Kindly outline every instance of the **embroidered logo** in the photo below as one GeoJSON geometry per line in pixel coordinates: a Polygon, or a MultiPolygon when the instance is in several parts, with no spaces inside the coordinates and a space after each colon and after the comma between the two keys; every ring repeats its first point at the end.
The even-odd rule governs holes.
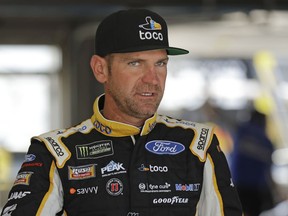
{"type": "Polygon", "coordinates": [[[149,16],[145,17],[146,23],[139,25],[140,29],[139,32],[139,36],[141,40],[149,40],[153,39],[154,40],[158,40],[163,41],[163,34],[160,32],[158,31],[162,30],[162,28],[161,24],[155,21],[149,16]],[[145,31],[140,31],[143,30],[145,31]],[[159,32],[156,32],[157,31],[159,32]]]}
{"type": "Polygon", "coordinates": [[[146,21],[147,22],[138,26],[141,28],[147,30],[161,30],[162,28],[160,23],[158,23],[155,21],[149,16],[148,15],[145,19],[146,21]]]}
{"type": "Polygon", "coordinates": [[[16,185],[28,185],[30,184],[30,180],[33,173],[34,172],[22,172],[18,173],[18,174],[14,183],[14,187],[16,185]]]}
{"type": "Polygon", "coordinates": [[[177,142],[164,140],[155,140],[148,142],[145,146],[146,150],[147,150],[152,153],[162,155],[175,155],[180,153],[185,150],[185,146],[182,144],[177,142]]]}
{"type": "Polygon", "coordinates": [[[104,141],[100,141],[82,145],[76,145],[76,151],[77,159],[93,159],[107,156],[112,155],[114,154],[113,145],[111,140],[102,140],[104,141]]]}
{"type": "Polygon", "coordinates": [[[68,179],[71,180],[81,180],[96,177],[96,173],[95,166],[94,164],[88,164],[90,165],[78,166],[68,166],[68,179]]]}
{"type": "Polygon", "coordinates": [[[109,194],[113,196],[117,196],[121,194],[122,194],[123,188],[123,183],[117,178],[113,178],[109,180],[106,184],[106,190],[109,194]]]}

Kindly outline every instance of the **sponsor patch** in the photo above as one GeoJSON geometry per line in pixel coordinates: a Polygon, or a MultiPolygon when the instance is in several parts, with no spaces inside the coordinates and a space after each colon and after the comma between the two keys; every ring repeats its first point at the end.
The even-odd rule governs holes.
{"type": "Polygon", "coordinates": [[[162,28],[160,23],[158,23],[149,16],[148,15],[145,19],[145,23],[138,26],[141,28],[147,30],[161,30],[162,28]]]}
{"type": "Polygon", "coordinates": [[[45,137],[45,138],[50,144],[57,156],[60,157],[64,156],[64,154],[63,150],[57,142],[51,137],[45,137]]]}
{"type": "Polygon", "coordinates": [[[175,184],[175,187],[176,191],[186,191],[195,192],[199,191],[200,187],[200,183],[195,183],[197,184],[175,184]]]}
{"type": "Polygon", "coordinates": [[[154,184],[144,183],[140,183],[139,186],[138,186],[141,193],[149,193],[166,192],[171,192],[170,186],[171,186],[170,184],[166,182],[165,184],[154,184]]]}
{"type": "Polygon", "coordinates": [[[185,146],[182,144],[177,142],[164,140],[154,140],[147,143],[146,143],[145,147],[149,152],[160,155],[175,155],[180,153],[185,150],[185,146]]]}
{"type": "Polygon", "coordinates": [[[200,136],[198,141],[197,144],[197,149],[200,150],[204,151],[206,142],[207,141],[207,137],[209,130],[208,128],[201,128],[200,136]]]}
{"type": "Polygon", "coordinates": [[[75,129],[77,132],[81,132],[81,133],[85,131],[85,129],[86,131],[88,127],[85,125],[80,125],[80,126],[75,128],[75,129]]]}
{"type": "Polygon", "coordinates": [[[95,166],[97,165],[93,164],[88,164],[90,165],[78,166],[68,166],[68,179],[71,180],[81,180],[85,179],[92,178],[96,177],[96,173],[95,166]]]}
{"type": "Polygon", "coordinates": [[[79,195],[88,194],[97,194],[98,192],[98,186],[94,186],[90,187],[76,188],[70,188],[69,192],[70,192],[71,195],[75,194],[79,195]]]}
{"type": "Polygon", "coordinates": [[[123,189],[123,185],[122,181],[117,178],[113,178],[109,180],[106,184],[106,190],[108,193],[109,194],[113,196],[117,196],[121,194],[122,194],[123,189]]]}
{"type": "Polygon", "coordinates": [[[103,124],[97,120],[93,123],[93,124],[98,131],[102,133],[110,134],[112,133],[112,129],[109,127],[103,124]]]}
{"type": "Polygon", "coordinates": [[[20,172],[16,177],[16,179],[14,183],[14,187],[16,185],[28,185],[30,184],[30,180],[33,173],[34,172],[20,172]]]}
{"type": "Polygon", "coordinates": [[[213,127],[208,125],[198,124],[197,123],[194,129],[195,131],[195,136],[193,139],[189,148],[192,152],[192,153],[198,157],[200,161],[205,161],[207,155],[206,152],[209,147],[209,146],[211,143],[211,139],[213,136],[213,127]]]}
{"type": "Polygon", "coordinates": [[[43,165],[43,163],[37,162],[33,163],[24,163],[21,167],[21,168],[28,167],[42,167],[43,165]]]}
{"type": "Polygon", "coordinates": [[[3,216],[11,216],[13,212],[17,207],[17,204],[13,204],[13,205],[7,207],[3,210],[2,215],[3,216]]]}
{"type": "Polygon", "coordinates": [[[179,204],[186,204],[190,201],[189,200],[188,198],[183,198],[178,196],[175,196],[171,197],[157,198],[153,199],[153,204],[166,204],[170,205],[179,204]]]}
{"type": "Polygon", "coordinates": [[[101,168],[101,171],[102,177],[108,176],[115,175],[123,173],[126,173],[126,171],[124,167],[123,168],[123,163],[119,163],[119,162],[117,163],[112,160],[106,165],[107,166],[101,168]]]}
{"type": "Polygon", "coordinates": [[[146,22],[143,24],[139,25],[140,28],[139,32],[139,36],[141,40],[158,40],[163,41],[163,34],[158,31],[162,29],[162,28],[161,24],[152,19],[150,16],[147,16],[145,19],[146,22]]]}
{"type": "Polygon", "coordinates": [[[31,162],[35,160],[36,156],[33,154],[26,154],[25,157],[24,163],[31,162]]]}
{"type": "Polygon", "coordinates": [[[28,195],[28,194],[32,194],[31,193],[30,191],[18,191],[20,192],[16,191],[18,192],[12,192],[9,198],[8,197],[8,201],[15,199],[20,199],[28,195]]]}
{"type": "Polygon", "coordinates": [[[46,133],[41,135],[37,137],[33,137],[33,139],[36,139],[44,142],[48,150],[49,150],[56,160],[56,163],[58,168],[63,168],[64,165],[67,160],[71,157],[71,153],[70,152],[63,142],[61,141],[62,137],[62,135],[60,135],[63,131],[59,133],[59,131],[51,131],[53,132],[46,133]]]}
{"type": "Polygon", "coordinates": [[[168,172],[168,167],[166,166],[159,166],[149,165],[147,168],[144,164],[140,164],[142,165],[138,168],[139,171],[146,172],[168,172]]]}
{"type": "Polygon", "coordinates": [[[76,145],[76,151],[77,159],[94,159],[112,155],[114,154],[113,145],[111,140],[105,140],[103,141],[99,141],[87,144],[80,145],[76,145]]]}

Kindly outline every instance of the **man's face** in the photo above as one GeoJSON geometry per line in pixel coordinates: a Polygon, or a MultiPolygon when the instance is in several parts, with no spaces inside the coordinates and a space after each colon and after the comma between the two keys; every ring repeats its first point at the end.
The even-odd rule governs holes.
{"type": "Polygon", "coordinates": [[[154,50],[152,51],[146,51],[129,53],[113,54],[106,58],[109,66],[109,75],[104,85],[106,94],[106,99],[110,101],[110,105],[115,108],[115,112],[121,112],[118,114],[139,119],[145,119],[151,117],[156,111],[163,96],[167,72],[167,68],[168,58],[165,50],[154,50]]]}

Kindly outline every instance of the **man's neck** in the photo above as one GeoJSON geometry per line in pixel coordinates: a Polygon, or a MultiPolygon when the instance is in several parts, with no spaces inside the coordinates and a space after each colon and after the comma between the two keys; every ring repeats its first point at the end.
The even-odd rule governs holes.
{"type": "Polygon", "coordinates": [[[117,109],[115,110],[110,107],[112,106],[105,106],[104,104],[104,108],[102,112],[101,112],[104,117],[109,120],[115,121],[127,124],[132,125],[136,127],[141,128],[143,125],[145,121],[145,119],[141,119],[130,116],[127,115],[123,113],[117,112],[117,109]]]}

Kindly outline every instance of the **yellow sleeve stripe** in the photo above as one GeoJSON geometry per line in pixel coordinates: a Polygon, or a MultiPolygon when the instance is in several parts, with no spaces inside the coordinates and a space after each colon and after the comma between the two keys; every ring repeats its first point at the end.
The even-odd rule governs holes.
{"type": "Polygon", "coordinates": [[[217,180],[216,177],[215,173],[214,164],[212,159],[209,153],[207,156],[210,163],[213,171],[213,176],[212,174],[214,188],[216,195],[218,197],[218,201],[219,201],[221,216],[222,215],[224,216],[223,203],[222,197],[218,188],[217,180]]]}
{"type": "Polygon", "coordinates": [[[208,153],[207,158],[207,159],[205,163],[203,177],[202,189],[199,201],[197,205],[197,215],[203,215],[224,216],[223,203],[222,198],[217,185],[217,182],[214,169],[214,165],[211,157],[208,153]]]}
{"type": "Polygon", "coordinates": [[[53,161],[50,168],[49,177],[50,186],[42,201],[38,210],[36,216],[47,215],[54,215],[62,209],[63,205],[63,197],[62,197],[60,192],[62,189],[62,185],[56,167],[55,162],[53,161]]]}

